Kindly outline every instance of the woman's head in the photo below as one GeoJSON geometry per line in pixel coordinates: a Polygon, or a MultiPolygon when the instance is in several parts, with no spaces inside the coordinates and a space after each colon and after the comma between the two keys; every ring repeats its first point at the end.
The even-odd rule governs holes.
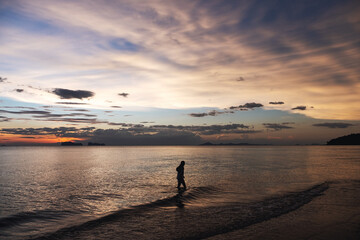
{"type": "Polygon", "coordinates": [[[185,161],[181,161],[181,164],[179,165],[185,165],[185,161]]]}

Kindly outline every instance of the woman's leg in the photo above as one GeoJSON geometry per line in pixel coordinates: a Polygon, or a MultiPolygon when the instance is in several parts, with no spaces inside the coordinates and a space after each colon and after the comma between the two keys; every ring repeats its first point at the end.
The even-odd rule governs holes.
{"type": "Polygon", "coordinates": [[[186,187],[185,180],[183,179],[181,179],[181,182],[185,189],[186,189],[186,187]]]}

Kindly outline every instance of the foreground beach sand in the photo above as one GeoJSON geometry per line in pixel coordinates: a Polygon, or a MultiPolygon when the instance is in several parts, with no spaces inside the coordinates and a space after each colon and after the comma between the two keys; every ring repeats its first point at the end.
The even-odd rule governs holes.
{"type": "Polygon", "coordinates": [[[300,192],[290,193],[251,203],[236,203],[224,205],[198,205],[199,202],[204,201],[204,195],[208,196],[215,193],[213,189],[205,188],[192,189],[176,196],[149,204],[139,206],[134,208],[123,210],[96,220],[77,226],[66,228],[39,239],[171,239],[208,239],[212,240],[227,239],[360,239],[360,181],[340,181],[342,182],[322,183],[300,192]]]}
{"type": "Polygon", "coordinates": [[[322,239],[326,240],[333,239],[360,239],[360,181],[343,182],[331,183],[329,188],[320,196],[315,198],[309,203],[296,210],[272,219],[231,232],[214,236],[206,239],[211,240],[229,239],[227,240],[238,239],[313,239],[322,239]]]}

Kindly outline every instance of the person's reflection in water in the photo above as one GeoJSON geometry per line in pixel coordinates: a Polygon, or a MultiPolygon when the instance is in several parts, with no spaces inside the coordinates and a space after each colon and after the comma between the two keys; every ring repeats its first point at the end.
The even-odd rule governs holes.
{"type": "Polygon", "coordinates": [[[181,161],[180,165],[176,168],[177,174],[178,185],[177,187],[179,190],[182,183],[183,186],[185,191],[186,187],[186,186],[184,178],[184,169],[185,161],[181,161]]]}
{"type": "Polygon", "coordinates": [[[185,205],[183,201],[183,194],[185,190],[184,189],[180,189],[179,187],[178,192],[178,193],[175,197],[176,202],[176,206],[179,208],[184,208],[185,205]]]}

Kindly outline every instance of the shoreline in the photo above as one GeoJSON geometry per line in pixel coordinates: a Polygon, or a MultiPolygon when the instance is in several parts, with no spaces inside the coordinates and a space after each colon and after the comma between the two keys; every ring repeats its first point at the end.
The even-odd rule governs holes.
{"type": "Polygon", "coordinates": [[[228,240],[243,239],[253,240],[258,239],[272,239],[287,240],[306,239],[310,240],[315,239],[360,239],[360,206],[359,202],[360,196],[360,181],[344,181],[340,182],[331,183],[329,188],[320,196],[315,198],[310,202],[295,210],[283,215],[241,229],[207,238],[207,240],[215,240],[226,239],[228,240]]]}
{"type": "MultiPolygon", "coordinates": [[[[259,226],[266,226],[261,229],[263,234],[272,233],[268,231],[268,224],[274,222],[274,219],[287,218],[315,200],[321,198],[323,193],[328,191],[330,183],[322,183],[300,192],[289,193],[281,196],[277,196],[257,202],[247,203],[236,203],[222,206],[192,205],[193,200],[197,201],[203,199],[202,195],[213,191],[210,189],[196,189],[173,197],[166,200],[162,200],[149,205],[139,206],[135,208],[118,212],[90,222],[81,225],[63,229],[49,235],[38,238],[36,239],[114,239],[120,237],[128,239],[239,239],[269,239],[256,236],[258,231],[250,230],[259,226]]],[[[289,239],[289,237],[284,235],[284,239],[289,239]]],[[[291,238],[294,239],[304,239],[302,238],[291,238]]],[[[278,239],[277,235],[274,239],[278,239]]]]}

